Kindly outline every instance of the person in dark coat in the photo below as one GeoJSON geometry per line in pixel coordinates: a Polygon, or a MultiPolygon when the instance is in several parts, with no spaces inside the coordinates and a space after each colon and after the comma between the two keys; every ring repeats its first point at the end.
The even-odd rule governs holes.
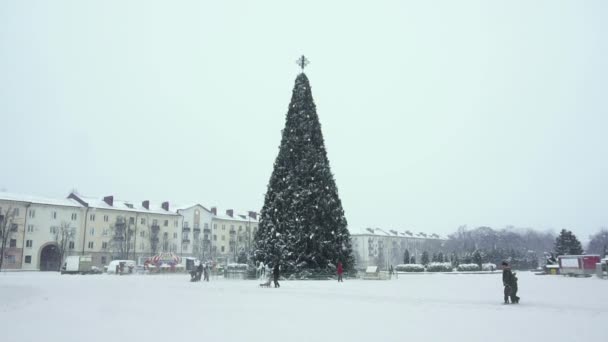
{"type": "Polygon", "coordinates": [[[196,276],[196,280],[200,281],[204,271],[203,263],[201,261],[197,267],[196,271],[197,275],[196,276]]]}
{"type": "Polygon", "coordinates": [[[207,264],[205,264],[203,269],[204,279],[202,280],[209,282],[209,268],[207,264]]]}
{"type": "Polygon", "coordinates": [[[343,266],[341,262],[338,262],[337,267],[338,282],[343,282],[343,266]]]}
{"type": "Polygon", "coordinates": [[[511,303],[518,304],[520,299],[521,298],[517,296],[518,286],[517,281],[518,283],[518,277],[517,279],[516,273],[512,273],[511,279],[510,290],[510,295],[511,303]]]}
{"type": "Polygon", "coordinates": [[[276,288],[280,287],[280,285],[278,281],[280,274],[279,264],[277,262],[274,266],[273,270],[274,286],[276,288]]]}
{"type": "Polygon", "coordinates": [[[512,288],[511,289],[513,275],[512,274],[511,269],[508,263],[509,262],[503,261],[502,264],[503,268],[503,272],[502,277],[504,289],[504,302],[505,304],[509,304],[509,296],[511,296],[511,292],[512,288]]]}

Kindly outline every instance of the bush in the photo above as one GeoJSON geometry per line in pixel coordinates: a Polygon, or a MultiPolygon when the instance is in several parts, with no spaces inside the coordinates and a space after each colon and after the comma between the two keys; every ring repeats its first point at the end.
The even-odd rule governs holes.
{"type": "Polygon", "coordinates": [[[397,272],[424,272],[424,266],[420,264],[401,264],[396,266],[396,268],[395,268],[397,272]]]}
{"type": "Polygon", "coordinates": [[[239,272],[239,271],[243,272],[248,270],[248,265],[246,264],[231,263],[227,265],[226,268],[228,271],[229,272],[239,272]]]}
{"type": "Polygon", "coordinates": [[[453,270],[451,263],[437,262],[432,262],[426,267],[426,271],[429,272],[452,272],[453,270]]]}
{"type": "Polygon", "coordinates": [[[497,270],[496,264],[490,263],[486,263],[482,264],[482,270],[485,271],[493,271],[497,270]]]}
{"type": "Polygon", "coordinates": [[[467,272],[468,271],[480,271],[479,265],[470,263],[471,264],[460,264],[457,269],[457,270],[462,272],[463,271],[467,272]]]}

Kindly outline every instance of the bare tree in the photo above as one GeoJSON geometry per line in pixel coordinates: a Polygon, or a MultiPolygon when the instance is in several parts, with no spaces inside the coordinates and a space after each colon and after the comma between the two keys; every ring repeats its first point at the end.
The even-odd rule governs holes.
{"type": "Polygon", "coordinates": [[[160,240],[159,239],[160,227],[157,223],[153,222],[151,226],[149,228],[149,234],[148,234],[150,245],[150,250],[152,254],[152,255],[156,255],[158,253],[159,249],[159,244],[160,240]]]}
{"type": "Polygon", "coordinates": [[[17,230],[17,224],[13,221],[16,215],[16,209],[9,206],[5,211],[0,210],[0,267],[1,271],[5,254],[5,250],[7,247],[7,243],[17,230]]]}
{"type": "Polygon", "coordinates": [[[70,222],[62,221],[59,227],[55,227],[54,232],[54,238],[57,245],[59,251],[60,259],[59,268],[61,268],[62,263],[64,259],[66,253],[69,247],[69,243],[74,241],[76,233],[76,227],[70,227],[70,222]]]}
{"type": "Polygon", "coordinates": [[[111,227],[112,234],[111,243],[112,251],[121,259],[129,259],[130,254],[132,250],[133,244],[134,230],[131,226],[126,217],[122,216],[117,216],[116,221],[111,227]]]}

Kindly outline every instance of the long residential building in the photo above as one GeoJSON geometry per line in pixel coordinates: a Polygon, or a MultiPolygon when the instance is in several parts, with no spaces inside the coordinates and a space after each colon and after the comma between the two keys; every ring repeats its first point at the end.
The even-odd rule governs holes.
{"type": "Polygon", "coordinates": [[[415,233],[409,230],[401,231],[397,231],[392,229],[386,230],[379,228],[367,228],[362,233],[356,234],[351,234],[351,241],[357,269],[362,270],[369,266],[378,266],[382,269],[387,269],[391,265],[403,264],[406,250],[411,257],[420,262],[422,253],[425,251],[430,254],[441,252],[446,239],[441,237],[437,234],[415,233]]]}
{"type": "Polygon", "coordinates": [[[232,209],[226,210],[226,215],[218,215],[216,208],[207,209],[199,204],[172,207],[169,202],[155,203],[147,200],[140,202],[120,201],[111,196],[101,198],[87,197],[73,192],[65,199],[48,198],[0,192],[0,224],[6,224],[10,229],[4,253],[2,269],[40,270],[57,270],[62,262],[62,256],[77,255],[92,255],[93,264],[100,267],[106,265],[113,259],[127,259],[140,260],[162,252],[171,252],[177,255],[224,262],[236,261],[240,252],[250,252],[252,235],[258,227],[257,213],[238,214],[232,209]]]}

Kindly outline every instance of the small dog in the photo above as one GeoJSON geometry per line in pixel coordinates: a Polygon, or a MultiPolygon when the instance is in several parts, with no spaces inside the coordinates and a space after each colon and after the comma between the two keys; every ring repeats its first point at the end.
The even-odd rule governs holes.
{"type": "Polygon", "coordinates": [[[270,282],[271,284],[270,280],[264,283],[262,283],[258,286],[263,287],[269,288],[270,286],[270,282]]]}

